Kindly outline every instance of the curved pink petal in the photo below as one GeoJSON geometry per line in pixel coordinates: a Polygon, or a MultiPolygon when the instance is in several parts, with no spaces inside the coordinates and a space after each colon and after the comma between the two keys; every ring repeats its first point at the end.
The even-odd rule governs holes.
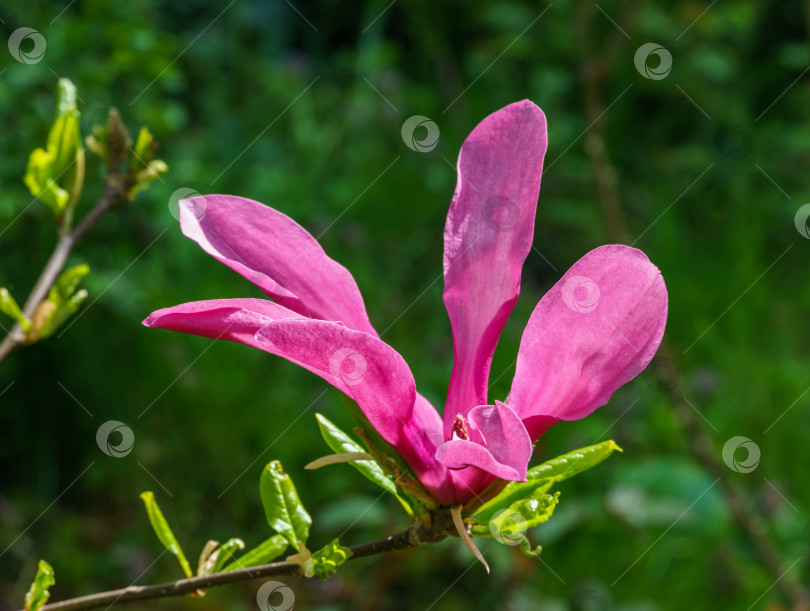
{"type": "Polygon", "coordinates": [[[254,334],[265,324],[273,320],[289,319],[296,320],[306,318],[269,300],[245,298],[243,299],[222,299],[191,302],[155,311],[143,322],[144,326],[165,329],[236,342],[259,348],[261,347],[254,334]]]}
{"type": "Polygon", "coordinates": [[[449,436],[455,416],[487,402],[487,390],[490,364],[499,336],[519,294],[521,269],[532,243],[535,215],[547,140],[545,116],[537,106],[527,100],[507,106],[484,119],[472,132],[462,146],[458,161],[458,178],[444,233],[444,300],[451,322],[455,348],[455,359],[444,416],[445,433],[449,436]]]}
{"type": "Polygon", "coordinates": [[[606,245],[593,250],[580,259],[538,303],[523,333],[509,404],[523,420],[534,440],[555,420],[573,420],[583,418],[608,401],[614,391],[640,373],[654,356],[664,333],[667,311],[667,291],[660,272],[641,251],[622,245],[606,245]]]}
{"type": "Polygon", "coordinates": [[[528,464],[532,453],[532,442],[526,429],[517,414],[508,406],[496,400],[496,405],[477,406],[468,412],[469,425],[478,435],[470,435],[471,440],[456,439],[447,442],[437,449],[436,457],[439,462],[450,469],[461,469],[473,466],[503,479],[515,481],[526,481],[528,464]],[[482,442],[475,441],[476,437],[482,438],[482,442]]]}
{"type": "Polygon", "coordinates": [[[144,321],[146,325],[243,343],[280,356],[313,372],[343,392],[357,403],[373,427],[398,451],[430,493],[441,503],[450,504],[455,501],[455,493],[449,472],[435,460],[435,441],[428,438],[423,422],[438,421],[438,413],[430,417],[430,404],[425,400],[418,401],[413,377],[406,363],[394,349],[375,337],[334,322],[309,319],[271,302],[259,299],[231,299],[189,303],[157,311],[144,321]]]}
{"type": "Polygon", "coordinates": [[[377,336],[368,318],[360,291],[351,274],[340,264],[328,257],[316,240],[303,228],[287,216],[263,204],[246,198],[224,195],[207,195],[180,201],[180,220],[183,234],[196,242],[208,253],[258,286],[278,303],[307,317],[331,321],[340,321],[349,327],[377,336]]]}

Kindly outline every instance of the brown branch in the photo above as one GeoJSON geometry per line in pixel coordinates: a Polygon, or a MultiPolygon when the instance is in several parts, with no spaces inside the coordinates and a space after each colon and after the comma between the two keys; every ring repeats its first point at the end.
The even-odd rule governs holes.
{"type": "MultiPolygon", "coordinates": [[[[214,587],[266,577],[286,575],[301,575],[301,566],[283,561],[276,561],[268,564],[201,577],[196,577],[150,586],[133,586],[89,595],[49,604],[41,607],[41,611],[73,611],[91,609],[127,602],[160,599],[181,596],[214,587]]],[[[349,547],[353,554],[349,560],[412,548],[436,542],[444,538],[445,534],[439,530],[428,528],[418,520],[405,530],[385,538],[349,547]]]]}
{"type": "MultiPolygon", "coordinates": [[[[75,229],[61,237],[21,310],[28,319],[32,319],[39,305],[45,298],[61,272],[69,255],[80,241],[107,212],[123,200],[130,185],[131,178],[129,174],[122,175],[119,169],[111,169],[106,180],[102,195],[95,206],[75,229]]],[[[23,344],[25,333],[19,324],[15,323],[9,333],[0,344],[0,364],[14,351],[23,344]]]]}
{"type": "MultiPolygon", "coordinates": [[[[718,453],[711,438],[688,404],[683,391],[677,383],[665,386],[664,390],[687,437],[691,442],[688,446],[693,455],[706,471],[719,478],[719,487],[738,524],[752,544],[764,569],[771,575],[782,593],[796,611],[807,611],[810,607],[810,600],[807,593],[798,582],[783,573],[784,562],[781,553],[768,534],[767,529],[760,518],[750,507],[744,495],[734,481],[728,478],[728,470],[718,457],[718,453]]],[[[584,16],[580,26],[580,35],[585,54],[583,58],[586,120],[593,127],[586,136],[585,149],[595,177],[599,199],[606,218],[610,239],[625,244],[629,235],[624,216],[622,200],[617,183],[615,169],[610,159],[605,140],[603,127],[598,120],[602,112],[604,81],[617,54],[617,44],[623,44],[624,40],[614,34],[610,48],[594,51],[590,46],[593,9],[579,12],[584,16]]],[[[674,362],[672,348],[664,338],[652,366],[674,362]]]]}

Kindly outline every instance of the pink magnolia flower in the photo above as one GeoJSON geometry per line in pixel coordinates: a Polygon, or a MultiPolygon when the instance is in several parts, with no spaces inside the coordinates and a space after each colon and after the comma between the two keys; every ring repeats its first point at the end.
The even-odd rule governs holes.
{"type": "Polygon", "coordinates": [[[442,505],[468,502],[496,479],[525,481],[533,443],[556,423],[585,417],[610,399],[613,392],[645,369],[659,346],[666,322],[667,296],[662,275],[641,251],[621,245],[601,246],[583,256],[540,300],[526,326],[519,349],[511,393],[502,401],[488,399],[489,370],[496,343],[519,294],[521,268],[531,246],[547,136],[544,113],[531,102],[524,101],[505,107],[483,120],[463,143],[458,162],[458,180],[444,232],[444,300],[451,322],[456,355],[443,416],[416,389],[413,375],[403,358],[380,337],[368,318],[360,292],[350,272],[329,257],[309,233],[287,216],[258,202],[234,196],[212,195],[181,201],[181,230],[208,253],[257,285],[273,300],[242,298],[192,302],[154,312],[143,324],[243,343],[280,356],[315,373],[353,399],[376,430],[401,455],[430,494],[442,505]]]}

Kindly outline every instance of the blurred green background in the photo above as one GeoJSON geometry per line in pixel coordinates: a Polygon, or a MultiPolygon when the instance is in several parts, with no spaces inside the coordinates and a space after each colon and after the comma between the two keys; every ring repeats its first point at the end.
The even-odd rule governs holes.
{"type": "MultiPolygon", "coordinates": [[[[545,547],[539,562],[505,546],[482,544],[493,571],[488,577],[455,538],[430,548],[349,563],[330,581],[286,579],[297,595],[296,609],[485,609],[612,610],[789,608],[706,466],[695,458],[672,399],[683,390],[730,484],[738,487],[781,557],[786,581],[810,578],[808,331],[807,240],[793,220],[808,199],[808,12],[800,1],[563,3],[383,0],[359,3],[239,0],[229,3],[81,0],[4,4],[0,11],[2,41],[20,26],[37,29],[48,42],[43,60],[26,66],[0,47],[0,283],[24,300],[56,239],[50,210],[30,197],[21,179],[30,150],[43,144],[52,119],[57,75],[77,83],[84,134],[115,105],[133,132],[144,123],[156,134],[171,172],[135,201],[105,217],[70,259],[90,264],[89,299],[66,334],[15,353],[0,371],[0,550],[0,608],[18,608],[41,557],[56,568],[53,600],[131,584],[164,582],[181,576],[175,561],[161,552],[137,494],[152,488],[193,562],[206,540],[241,536],[251,546],[269,536],[258,495],[258,475],[268,460],[281,459],[314,517],[313,547],[339,535],[346,545],[390,534],[407,524],[399,506],[346,465],[308,473],[302,466],[328,451],[316,430],[316,410],[349,427],[338,393],[297,367],[243,346],[144,328],[139,322],[155,309],[191,300],[259,295],[258,290],[182,237],[168,204],[180,188],[251,196],[290,215],[320,238],[325,250],[355,274],[373,323],[410,364],[422,393],[442,406],[452,363],[452,341],[441,297],[442,227],[455,183],[454,166],[460,143],[480,119],[508,103],[529,97],[548,114],[549,140],[533,250],[524,267],[522,294],[494,356],[492,397],[505,396],[523,326],[541,295],[586,251],[615,239],[617,209],[626,221],[625,241],[643,249],[662,271],[671,297],[667,334],[673,357],[622,389],[592,417],[556,427],[539,444],[535,461],[611,437],[626,451],[564,485],[557,513],[532,536],[545,547]],[[135,433],[134,450],[122,460],[104,456],[95,443],[96,429],[110,418],[127,423],[135,433]],[[439,145],[424,155],[405,146],[399,129],[411,115],[425,115],[440,127],[439,145]],[[722,445],[738,434],[756,442],[761,462],[751,473],[738,473],[722,464],[722,445]],[[646,42],[658,42],[673,56],[667,77],[648,80],[634,66],[634,53],[646,42]]],[[[209,591],[207,597],[134,605],[130,608],[253,610],[259,581],[209,591]]],[[[100,161],[89,157],[88,178],[77,215],[90,210],[104,179],[100,161]]]]}

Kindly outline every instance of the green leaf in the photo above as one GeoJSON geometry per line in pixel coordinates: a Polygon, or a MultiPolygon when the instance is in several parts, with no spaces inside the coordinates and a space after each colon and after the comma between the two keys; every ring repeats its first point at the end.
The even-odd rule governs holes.
{"type": "Polygon", "coordinates": [[[213,569],[213,573],[220,572],[225,564],[233,555],[237,550],[241,550],[245,548],[245,542],[238,538],[231,538],[219,547],[217,551],[218,553],[213,569]]]}
{"type": "Polygon", "coordinates": [[[224,565],[237,550],[244,549],[245,545],[241,539],[236,538],[232,538],[221,545],[216,540],[209,540],[202,551],[198,563],[197,576],[205,576],[213,574],[220,571],[224,565]]]}
{"type": "Polygon", "coordinates": [[[82,264],[73,267],[63,272],[59,277],[51,290],[52,294],[56,294],[60,296],[64,299],[72,295],[83,277],[89,273],[90,269],[87,264],[82,264]]]}
{"type": "MultiPolygon", "coordinates": [[[[322,435],[327,444],[335,453],[364,453],[365,449],[334,424],[322,415],[317,413],[315,415],[322,435]]],[[[348,463],[368,479],[392,494],[397,495],[397,488],[392,477],[386,474],[376,461],[370,460],[359,460],[348,463]]]]}
{"type": "Polygon", "coordinates": [[[497,511],[490,520],[484,522],[477,518],[479,523],[471,527],[471,533],[476,536],[486,536],[495,538],[503,543],[514,545],[523,539],[526,531],[548,521],[552,515],[559,501],[559,491],[553,495],[547,494],[537,494],[534,498],[522,499],[513,503],[508,507],[497,511]]]}
{"type": "Polygon", "coordinates": [[[148,188],[150,184],[168,171],[168,166],[164,161],[154,158],[157,147],[157,143],[149,130],[145,127],[141,127],[133,149],[130,167],[130,172],[135,179],[126,196],[128,201],[133,201],[139,192],[148,188]]]}
{"type": "Polygon", "coordinates": [[[208,576],[214,572],[214,566],[218,556],[220,542],[213,540],[209,540],[204,547],[198,560],[198,566],[196,576],[201,577],[208,576]]]}
{"type": "Polygon", "coordinates": [[[153,492],[145,491],[140,496],[144,503],[152,527],[158,538],[167,550],[176,556],[181,566],[186,577],[192,577],[192,572],[188,561],[179,543],[175,537],[160,509],[155,499],[153,492]]]}
{"type": "MultiPolygon", "coordinates": [[[[358,425],[355,431],[365,444],[369,452],[385,473],[390,475],[395,483],[407,493],[405,497],[413,501],[414,505],[421,503],[430,508],[434,508],[438,506],[435,500],[424,488],[420,481],[416,478],[411,469],[394,448],[388,444],[370,423],[356,402],[345,395],[341,394],[344,403],[350,415],[358,425]]],[[[411,506],[399,494],[398,498],[408,513],[412,514],[411,506]]]]}
{"type": "Polygon", "coordinates": [[[535,558],[539,557],[543,547],[539,545],[534,548],[533,549],[531,543],[527,537],[522,538],[519,544],[521,550],[525,556],[535,558]]]}
{"type": "Polygon", "coordinates": [[[528,470],[528,478],[533,479],[552,476],[559,477],[558,482],[567,479],[593,467],[605,460],[616,450],[623,451],[612,439],[601,443],[576,450],[547,461],[542,464],[528,470]]]}
{"type": "Polygon", "coordinates": [[[31,321],[25,316],[14,298],[6,288],[0,288],[0,311],[6,314],[21,326],[24,332],[26,332],[30,329],[31,321]]]}
{"type": "Polygon", "coordinates": [[[35,149],[30,155],[24,181],[33,195],[50,207],[63,228],[69,227],[72,220],[72,212],[80,194],[83,185],[85,160],[82,146],[79,122],[80,116],[76,103],[77,96],[75,86],[67,79],[59,79],[56,117],[47,138],[46,148],[35,149]]]}
{"type": "Polygon", "coordinates": [[[329,575],[335,573],[339,567],[347,561],[353,554],[350,549],[339,544],[337,537],[321,549],[312,554],[312,567],[314,574],[318,574],[321,580],[326,580],[329,575]]]}
{"type": "Polygon", "coordinates": [[[137,170],[146,168],[154,155],[155,140],[149,129],[144,126],[139,131],[133,151],[133,167],[137,170]]]}
{"type": "Polygon", "coordinates": [[[30,329],[26,336],[25,343],[32,343],[48,337],[54,333],[78,308],[88,295],[86,290],[75,291],[82,278],[89,273],[90,269],[88,265],[82,264],[67,270],[61,274],[50,290],[48,296],[36,309],[30,329]]]}
{"type": "Polygon", "coordinates": [[[236,560],[226,566],[218,572],[223,572],[265,564],[271,562],[283,554],[289,545],[287,540],[284,536],[276,534],[266,540],[236,560]]]}
{"type": "Polygon", "coordinates": [[[614,441],[610,440],[598,444],[573,451],[550,460],[529,470],[527,476],[528,482],[511,482],[495,497],[487,502],[478,509],[475,515],[476,520],[482,523],[488,523],[495,513],[510,506],[518,501],[531,498],[538,498],[555,484],[593,467],[606,459],[616,450],[622,450],[614,441]]]}
{"type": "Polygon", "coordinates": [[[362,433],[361,437],[366,444],[370,453],[375,456],[377,463],[383,470],[396,478],[397,472],[411,474],[411,469],[394,448],[388,444],[370,423],[356,402],[345,395],[341,396],[349,414],[357,424],[362,433]]]}
{"type": "Polygon", "coordinates": [[[299,550],[299,542],[306,543],[311,523],[311,518],[301,503],[294,485],[291,479],[284,471],[279,461],[272,461],[263,470],[260,479],[260,494],[268,523],[275,531],[284,536],[294,549],[299,550]]]}
{"type": "Polygon", "coordinates": [[[303,570],[305,577],[310,578],[317,573],[322,581],[326,579],[331,574],[336,572],[338,567],[342,565],[347,559],[353,555],[351,550],[340,545],[338,539],[335,539],[321,549],[313,553],[304,546],[303,546],[299,552],[286,558],[287,563],[299,565],[303,570]]]}
{"type": "Polygon", "coordinates": [[[40,560],[35,578],[28,591],[25,597],[25,603],[24,607],[26,611],[38,611],[48,600],[50,596],[49,588],[55,584],[54,572],[51,566],[45,560],[40,560]]]}

